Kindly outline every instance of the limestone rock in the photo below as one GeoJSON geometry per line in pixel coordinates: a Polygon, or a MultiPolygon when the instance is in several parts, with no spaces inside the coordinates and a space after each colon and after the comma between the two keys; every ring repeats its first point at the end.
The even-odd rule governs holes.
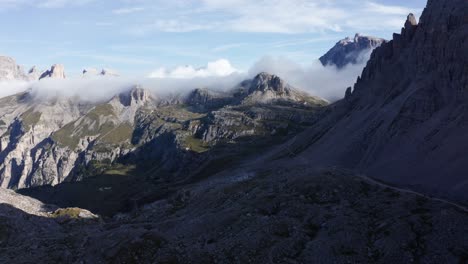
{"type": "Polygon", "coordinates": [[[0,56],[0,81],[22,80],[27,80],[27,76],[24,72],[23,68],[21,66],[17,65],[15,60],[13,58],[4,56],[0,56]]]}
{"type": "Polygon", "coordinates": [[[60,79],[64,79],[66,78],[65,74],[65,70],[63,65],[59,64],[54,64],[56,65],[51,66],[51,69],[45,72],[40,76],[39,81],[40,79],[49,78],[60,79]]]}
{"type": "Polygon", "coordinates": [[[34,66],[28,71],[27,78],[27,79],[31,81],[35,81],[39,80],[39,79],[41,75],[41,71],[36,68],[38,67],[34,66]]]}

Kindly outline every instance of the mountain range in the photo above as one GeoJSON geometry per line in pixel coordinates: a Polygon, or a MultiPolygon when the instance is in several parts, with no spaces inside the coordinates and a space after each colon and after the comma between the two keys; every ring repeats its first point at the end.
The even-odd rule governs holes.
{"type": "MultiPolygon", "coordinates": [[[[418,23],[413,13],[409,15],[401,31],[388,41],[359,36],[339,42],[321,61],[326,65],[334,64],[338,68],[357,62],[355,54],[373,50],[370,58],[354,86],[347,89],[342,100],[332,103],[300,91],[273,74],[261,73],[225,91],[197,88],[186,94],[162,96],[137,86],[97,103],[87,103],[71,98],[38,99],[29,91],[0,99],[0,170],[2,187],[16,190],[0,189],[0,262],[89,263],[465,263],[468,259],[468,183],[465,156],[467,127],[468,55],[466,48],[468,33],[468,2],[464,0],[430,0],[418,23]]],[[[60,66],[50,69],[62,77],[60,66]]]]}

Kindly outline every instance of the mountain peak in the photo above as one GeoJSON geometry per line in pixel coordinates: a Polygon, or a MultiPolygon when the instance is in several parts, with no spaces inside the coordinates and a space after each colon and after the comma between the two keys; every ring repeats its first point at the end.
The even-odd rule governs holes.
{"type": "Polygon", "coordinates": [[[355,64],[363,62],[363,58],[362,54],[369,52],[385,43],[387,41],[385,39],[369,36],[365,36],[357,32],[353,38],[347,37],[337,42],[335,46],[331,49],[323,56],[319,59],[324,66],[330,65],[334,65],[338,67],[338,68],[342,68],[349,64],[355,64]]]}
{"type": "Polygon", "coordinates": [[[414,14],[412,13],[410,13],[407,17],[407,19],[405,23],[405,28],[408,28],[413,26],[417,26],[418,24],[418,23],[414,14]]]}
{"type": "Polygon", "coordinates": [[[46,78],[53,78],[60,79],[64,79],[66,78],[65,73],[65,69],[63,65],[61,64],[55,64],[53,65],[52,65],[50,70],[45,71],[40,77],[39,80],[46,78]]]}
{"type": "Polygon", "coordinates": [[[140,106],[144,105],[150,100],[151,96],[149,91],[143,88],[139,85],[135,85],[130,91],[124,92],[119,95],[119,99],[122,105],[127,106],[140,106]]]}
{"type": "Polygon", "coordinates": [[[249,89],[249,94],[259,91],[259,92],[263,92],[272,91],[280,95],[287,93],[289,93],[291,90],[290,86],[285,83],[279,76],[274,75],[264,72],[262,72],[255,77],[252,82],[249,89]]]}

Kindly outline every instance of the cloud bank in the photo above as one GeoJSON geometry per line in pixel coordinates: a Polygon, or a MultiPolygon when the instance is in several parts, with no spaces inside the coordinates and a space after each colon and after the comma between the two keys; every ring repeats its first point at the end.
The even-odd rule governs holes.
{"type": "Polygon", "coordinates": [[[149,90],[157,97],[184,94],[196,88],[206,88],[225,91],[231,89],[245,79],[254,78],[259,72],[266,72],[277,75],[296,88],[317,96],[333,101],[343,98],[346,88],[353,85],[356,79],[361,73],[370,53],[365,53],[361,64],[351,65],[341,69],[331,66],[323,67],[321,63],[317,60],[306,66],[301,65],[285,58],[277,57],[265,57],[259,60],[247,71],[243,72],[238,70],[228,61],[223,59],[208,63],[206,66],[198,68],[191,66],[176,67],[171,70],[161,68],[153,72],[149,76],[142,78],[108,77],[94,76],[89,78],[49,79],[33,82],[0,82],[0,98],[30,89],[35,97],[39,99],[44,99],[63,96],[92,102],[108,100],[114,96],[137,85],[149,90]]]}
{"type": "MultiPolygon", "coordinates": [[[[307,92],[313,95],[324,98],[332,102],[343,98],[347,87],[353,86],[358,76],[362,73],[366,60],[359,64],[349,65],[344,68],[340,69],[334,66],[328,66],[324,67],[318,60],[314,61],[309,65],[303,66],[292,61],[286,58],[276,57],[264,57],[254,64],[249,71],[249,76],[253,76],[260,72],[266,72],[277,75],[285,80],[294,87],[307,92]]],[[[363,56],[368,56],[368,54],[363,54],[363,56]]]]}
{"type": "Polygon", "coordinates": [[[228,60],[224,59],[221,59],[216,61],[210,62],[205,67],[197,68],[190,65],[177,67],[171,70],[164,68],[160,68],[156,70],[149,74],[149,78],[157,78],[161,79],[165,78],[184,79],[214,77],[221,77],[228,76],[235,73],[239,73],[240,71],[232,66],[228,60]]]}

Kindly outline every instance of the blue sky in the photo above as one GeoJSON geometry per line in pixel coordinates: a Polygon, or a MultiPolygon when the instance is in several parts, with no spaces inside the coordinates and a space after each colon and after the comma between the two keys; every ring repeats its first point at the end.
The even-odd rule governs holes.
{"type": "Polygon", "coordinates": [[[427,0],[402,1],[376,0],[363,1],[347,0],[177,0],[169,1],[143,0],[0,0],[0,54],[14,57],[21,64],[28,66],[36,65],[44,69],[55,63],[65,64],[68,74],[77,74],[85,67],[112,68],[124,75],[146,75],[160,67],[171,68],[181,65],[203,66],[212,61],[226,59],[237,69],[246,70],[262,56],[282,56],[302,64],[315,60],[339,40],[347,36],[352,36],[357,32],[386,38],[390,38],[392,33],[400,30],[409,11],[419,15],[427,0]]]}

